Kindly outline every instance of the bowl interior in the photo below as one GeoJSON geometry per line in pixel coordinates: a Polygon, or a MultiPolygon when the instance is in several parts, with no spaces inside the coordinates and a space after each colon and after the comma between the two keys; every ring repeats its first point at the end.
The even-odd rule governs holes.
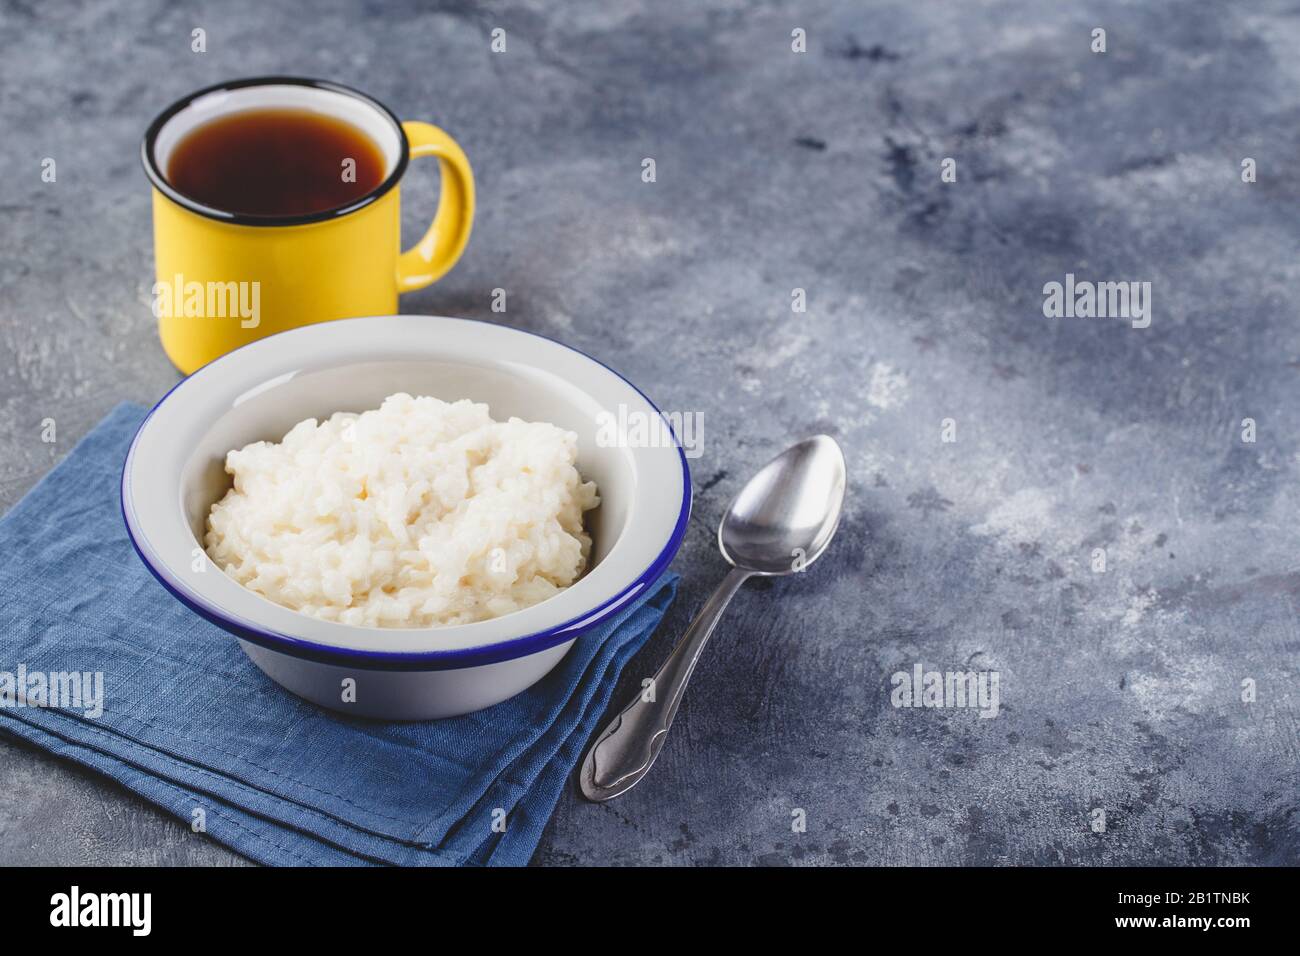
{"type": "Polygon", "coordinates": [[[554,424],[577,434],[579,473],[596,483],[602,504],[585,515],[585,527],[593,542],[587,574],[613,549],[625,527],[635,481],[634,464],[626,449],[597,444],[599,404],[583,392],[546,370],[519,365],[500,366],[446,361],[378,361],[325,368],[280,376],[245,394],[209,424],[201,435],[193,436],[193,450],[182,470],[180,506],[197,545],[201,547],[209,510],[233,485],[224,467],[227,452],[260,440],[279,442],[296,423],[308,418],[325,419],[335,412],[361,412],[377,408],[387,396],[400,392],[452,401],[465,399],[488,404],[492,417],[500,422],[512,417],[554,424]]]}
{"type": "Polygon", "coordinates": [[[549,339],[491,323],[435,316],[399,315],[330,321],[273,335],[217,359],[177,385],[149,414],[132,443],[122,477],[123,514],[137,552],[156,578],[196,612],[245,640],[296,655],[364,662],[364,666],[434,669],[508,660],[555,646],[608,619],[664,572],[685,535],[691,501],[688,465],[677,442],[637,439],[636,423],[663,421],[654,405],[628,381],[592,358],[549,339]],[[300,420],[377,408],[388,395],[401,391],[448,400],[468,399],[489,405],[493,418],[549,422],[576,433],[579,472],[597,484],[603,504],[586,516],[594,553],[583,576],[570,587],[536,605],[497,618],[439,628],[367,628],[318,619],[280,606],[194,558],[211,507],[231,486],[223,464],[229,451],[259,440],[278,441],[300,420]],[[620,423],[611,437],[611,417],[620,423]]]}

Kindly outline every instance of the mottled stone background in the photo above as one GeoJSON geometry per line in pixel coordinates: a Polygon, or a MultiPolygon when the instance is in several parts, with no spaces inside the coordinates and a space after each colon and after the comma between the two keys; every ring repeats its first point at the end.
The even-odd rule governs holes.
{"type": "MultiPolygon", "coordinates": [[[[0,506],[8,507],[118,400],[152,403],[178,378],[158,347],[148,308],[152,264],[149,201],[137,145],[147,121],[173,98],[216,80],[275,71],[338,78],[454,133],[475,164],[482,204],[467,257],[443,283],[403,299],[403,310],[491,318],[560,338],[615,365],[667,409],[704,414],[705,452],[694,464],[696,511],[677,567],[686,581],[672,615],[627,675],[621,697],[658,663],[723,572],[713,529],[746,475],[790,441],[823,430],[842,441],[852,470],[847,516],[831,553],[807,575],[746,589],[714,638],[654,774],[631,794],[601,808],[565,795],[535,863],[1258,864],[1300,860],[1297,733],[1300,330],[1296,314],[1300,225],[1300,12],[1293,3],[806,2],[374,3],[73,3],[6,0],[0,11],[0,506]],[[891,707],[889,675],[918,661],[933,669],[993,669],[1001,674],[1001,715],[891,707]],[[1044,319],[1042,285],[1065,276],[1153,283],[1153,324],[1139,331],[1122,320],[1044,319]],[[507,316],[490,313],[491,288],[509,289],[507,316]],[[58,419],[58,445],[39,442],[42,418],[58,419]],[[1108,53],[1090,53],[1090,30],[1108,30],[1108,53]],[[507,30],[507,53],[489,53],[489,31],[507,30]],[[942,158],[957,159],[958,183],[940,183],[942,158]],[[208,53],[189,51],[193,27],[207,29],[208,53]],[[57,158],[57,184],[40,182],[44,156],[57,158]],[[807,30],[808,53],[790,52],[792,28],[807,30]],[[1258,183],[1240,181],[1242,158],[1258,161],[1258,183]],[[640,181],[644,156],[657,159],[658,183],[640,181]],[[807,314],[791,313],[794,287],[807,289],[807,314]],[[807,811],[807,833],[791,833],[792,809],[807,811]],[[940,442],[942,419],[956,421],[957,442],[940,442]],[[1242,679],[1257,681],[1257,702],[1241,702],[1242,679]],[[1106,810],[1107,832],[1091,832],[1092,809],[1106,810]],[[1257,421],[1257,442],[1240,441],[1245,417],[1257,421]],[[1093,549],[1107,549],[1106,573],[1091,570],[1093,549]]],[[[238,859],[95,776],[5,741],[0,744],[0,863],[224,863],[238,859]]],[[[409,238],[427,215],[435,170],[413,168],[406,212],[409,238]]]]}

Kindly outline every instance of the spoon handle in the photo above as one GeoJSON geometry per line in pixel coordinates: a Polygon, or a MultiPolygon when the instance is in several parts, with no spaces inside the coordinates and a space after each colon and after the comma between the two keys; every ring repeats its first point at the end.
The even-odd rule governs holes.
{"type": "Polygon", "coordinates": [[[751,573],[737,568],[732,568],[703,607],[651,682],[606,728],[588,752],[580,771],[580,787],[589,800],[602,802],[628,791],[647,774],[662,748],[696,664],[718,621],[734,595],[751,573]]]}

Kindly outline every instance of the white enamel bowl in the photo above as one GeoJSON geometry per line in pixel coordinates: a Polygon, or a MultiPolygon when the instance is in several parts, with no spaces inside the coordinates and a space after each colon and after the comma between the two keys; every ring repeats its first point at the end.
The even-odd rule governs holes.
{"type": "Polygon", "coordinates": [[[505,700],[537,682],[559,662],[579,635],[606,620],[663,574],[683,539],[691,501],[687,459],[677,444],[645,442],[624,448],[601,433],[602,413],[621,421],[661,421],[658,409],[633,385],[594,359],[544,337],[488,323],[452,318],[407,315],[352,319],[317,324],[267,337],[212,362],[179,383],[150,413],[134,438],[121,476],[123,514],[135,549],[154,576],[187,607],[233,634],[255,664],[286,689],[320,705],[371,718],[420,720],[468,713],[505,700]],[[208,510],[231,486],[223,464],[227,452],[258,440],[277,441],[300,420],[377,408],[387,395],[398,392],[488,403],[493,417],[551,422],[578,434],[578,470],[597,485],[603,503],[586,517],[594,548],[588,570],[573,586],[539,605],[489,621],[441,628],[366,628],[315,619],[285,608],[242,586],[202,558],[201,539],[208,510]],[[355,703],[344,703],[342,688],[349,677],[355,682],[355,703]]]}

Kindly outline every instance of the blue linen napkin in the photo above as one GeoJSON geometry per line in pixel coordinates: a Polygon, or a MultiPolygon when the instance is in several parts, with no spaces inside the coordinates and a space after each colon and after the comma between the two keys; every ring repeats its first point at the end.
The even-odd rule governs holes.
{"type": "Polygon", "coordinates": [[[253,860],[277,865],[522,865],[528,862],[585,743],[596,728],[621,670],[653,631],[676,592],[677,577],[669,573],[612,621],[582,636],[550,674],[527,691],[488,710],[458,718],[411,724],[352,719],[316,707],[281,689],[249,662],[231,636],[186,610],[151,577],[128,542],[119,507],[120,469],[144,409],[124,403],[104,420],[0,522],[0,728],[58,755],[96,769],[253,860]],[[31,706],[41,699],[32,674],[103,672],[102,714],[95,715],[90,693],[80,709],[31,706]],[[6,694],[5,673],[15,682],[22,668],[27,695],[6,694]]]}

